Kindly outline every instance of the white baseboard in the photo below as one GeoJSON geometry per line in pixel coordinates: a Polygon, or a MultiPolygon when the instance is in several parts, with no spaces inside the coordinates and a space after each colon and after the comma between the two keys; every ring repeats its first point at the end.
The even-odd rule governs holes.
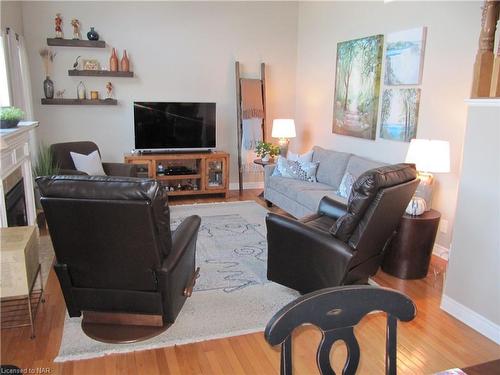
{"type": "Polygon", "coordinates": [[[449,260],[449,257],[450,249],[447,248],[443,246],[436,244],[434,244],[433,251],[433,255],[435,255],[447,261],[449,260]]]}
{"type": "Polygon", "coordinates": [[[443,294],[440,307],[445,311],[472,328],[500,345],[500,326],[487,319],[474,311],[451,298],[443,294]]]}
{"type": "MultiPolygon", "coordinates": [[[[258,181],[254,182],[244,182],[243,185],[243,189],[263,189],[264,187],[264,182],[262,181],[258,181]]],[[[239,190],[239,183],[230,183],[229,186],[229,190],[239,190]]]]}

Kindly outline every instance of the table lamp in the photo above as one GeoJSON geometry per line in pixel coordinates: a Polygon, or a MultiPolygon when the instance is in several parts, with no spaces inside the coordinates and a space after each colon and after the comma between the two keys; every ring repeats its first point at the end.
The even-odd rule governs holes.
{"type": "Polygon", "coordinates": [[[289,138],[293,138],[296,137],[295,123],[293,119],[273,119],[272,136],[274,138],[279,138],[280,155],[286,158],[288,148],[289,138]]]}
{"type": "Polygon", "coordinates": [[[421,181],[414,195],[423,198],[426,202],[426,210],[431,210],[432,194],[434,180],[433,173],[448,173],[450,170],[450,160],[449,141],[422,139],[412,139],[405,160],[408,163],[414,163],[418,172],[418,177],[421,181]]]}

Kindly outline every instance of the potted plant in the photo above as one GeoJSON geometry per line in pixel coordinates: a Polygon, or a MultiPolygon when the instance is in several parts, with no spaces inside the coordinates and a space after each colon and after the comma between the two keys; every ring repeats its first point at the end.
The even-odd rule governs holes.
{"type": "Polygon", "coordinates": [[[262,159],[262,161],[267,162],[272,158],[280,154],[280,147],[271,143],[263,142],[258,142],[256,148],[256,155],[262,159]]]}
{"type": "MultiPolygon", "coordinates": [[[[58,164],[55,162],[54,157],[49,147],[41,143],[38,148],[37,158],[35,163],[32,169],[33,177],[57,175],[60,169],[58,164]]],[[[35,182],[34,186],[35,200],[37,208],[41,208],[40,199],[40,195],[37,184],[35,182]]]]}
{"type": "Polygon", "coordinates": [[[21,109],[14,107],[2,107],[0,110],[0,128],[4,129],[5,128],[12,128],[16,127],[20,120],[24,117],[24,113],[21,109]]]}

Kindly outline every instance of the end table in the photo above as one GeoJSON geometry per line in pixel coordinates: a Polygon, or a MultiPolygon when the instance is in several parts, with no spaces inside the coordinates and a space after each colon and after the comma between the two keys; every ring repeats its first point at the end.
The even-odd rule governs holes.
{"type": "MultiPolygon", "coordinates": [[[[254,164],[261,165],[263,168],[264,170],[266,165],[270,165],[274,164],[274,161],[275,160],[271,159],[268,161],[263,161],[263,160],[259,158],[260,159],[256,159],[252,162],[254,162],[254,164]]],[[[257,196],[259,197],[263,199],[264,199],[264,191],[263,191],[257,196]]]]}
{"type": "Polygon", "coordinates": [[[40,270],[40,265],[38,251],[38,238],[36,226],[21,226],[19,227],[0,228],[1,256],[0,264],[1,268],[0,295],[1,299],[1,321],[2,329],[26,326],[31,326],[31,338],[35,338],[34,322],[40,302],[44,303],[43,294],[43,282],[40,270]],[[34,285],[38,278],[40,285],[40,290],[35,290],[34,285]]]}
{"type": "Polygon", "coordinates": [[[416,279],[425,278],[428,272],[431,257],[441,215],[437,210],[430,210],[419,216],[403,215],[395,236],[392,240],[385,252],[382,268],[384,272],[402,279],[416,279]]]}

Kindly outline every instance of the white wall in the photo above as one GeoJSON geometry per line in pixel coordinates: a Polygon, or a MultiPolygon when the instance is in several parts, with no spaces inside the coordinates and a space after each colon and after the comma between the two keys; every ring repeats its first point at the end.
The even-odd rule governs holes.
{"type": "Polygon", "coordinates": [[[442,246],[449,247],[455,210],[460,161],[466,117],[466,107],[463,100],[470,95],[473,63],[479,34],[481,10],[479,2],[379,2],[301,2],[299,8],[298,49],[296,90],[297,94],[296,115],[298,136],[292,143],[292,148],[305,150],[315,144],[343,151],[354,153],[385,162],[404,162],[408,143],[384,140],[378,138],[374,141],[332,134],[334,80],[337,42],[421,26],[428,26],[417,137],[448,140],[451,144],[451,173],[436,175],[437,179],[433,207],[441,212],[450,225],[447,234],[439,233],[437,241],[442,246]]]}
{"type": "MultiPolygon", "coordinates": [[[[92,140],[98,143],[105,161],[122,161],[124,154],[134,147],[132,101],[137,100],[168,101],[213,101],[217,103],[218,149],[230,152],[232,158],[231,181],[237,181],[236,112],[234,61],[241,61],[244,76],[259,77],[261,63],[267,63],[268,118],[294,116],[295,63],[296,59],[297,4],[288,2],[242,3],[196,2],[100,2],[23,2],[24,34],[28,44],[36,119],[40,121],[40,138],[47,143],[75,140],[92,140]],[[81,22],[84,36],[91,25],[95,26],[101,37],[108,45],[106,49],[53,47],[57,54],[54,65],[53,81],[57,90],[66,89],[65,97],[76,97],[76,87],[82,77],[69,77],[67,72],[79,54],[84,58],[97,58],[103,66],[108,66],[111,47],[116,47],[121,53],[126,48],[136,77],[132,79],[120,78],[111,79],[115,87],[119,106],[41,106],[40,99],[43,95],[42,83],[44,79],[43,66],[37,51],[46,45],[46,38],[54,35],[53,20],[57,11],[63,15],[65,37],[71,38],[70,18],[77,17],[81,22]]],[[[107,78],[88,77],[83,79],[88,91],[97,90],[104,96],[107,78]]]]}
{"type": "Polygon", "coordinates": [[[442,302],[442,308],[500,344],[500,279],[499,275],[500,265],[500,159],[499,155],[500,141],[500,100],[473,100],[469,108],[463,156],[463,163],[459,187],[456,222],[452,246],[442,302]],[[485,103],[492,103],[487,107],[485,103]]]}
{"type": "Polygon", "coordinates": [[[22,9],[21,2],[15,1],[0,1],[0,28],[4,29],[8,27],[14,30],[16,33],[23,34],[23,28],[22,9]]]}

